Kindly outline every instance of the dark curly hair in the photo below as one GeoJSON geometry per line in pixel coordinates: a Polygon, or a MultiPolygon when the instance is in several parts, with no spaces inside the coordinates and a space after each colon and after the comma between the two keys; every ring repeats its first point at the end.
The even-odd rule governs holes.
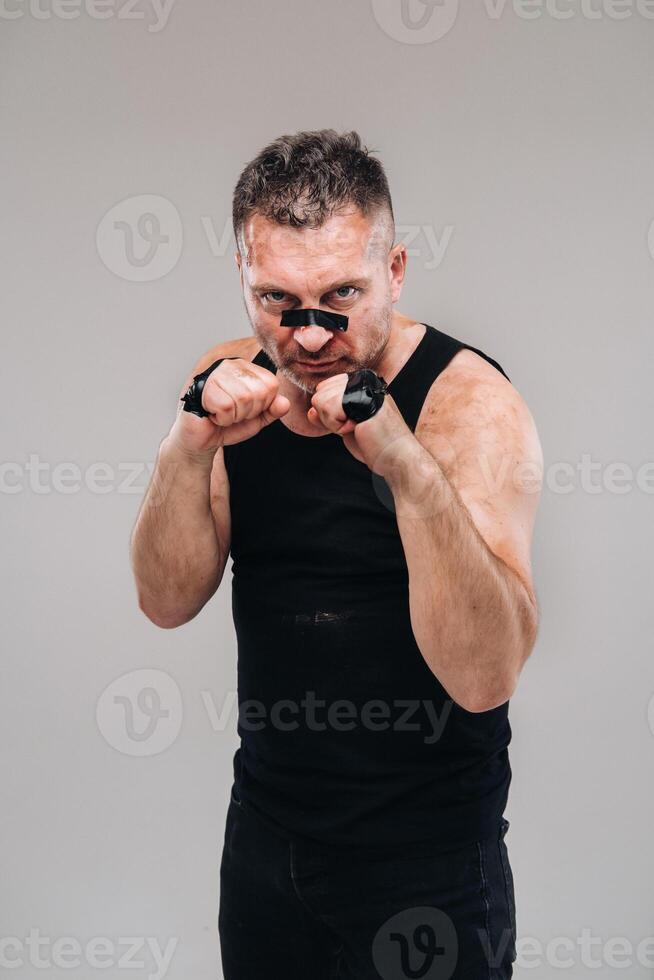
{"type": "Polygon", "coordinates": [[[393,222],[393,211],[388,182],[382,165],[361,142],[360,136],[354,131],[339,134],[331,128],[317,131],[301,131],[294,134],[281,136],[265,147],[242,171],[234,190],[232,213],[234,233],[237,243],[244,223],[251,214],[256,212],[276,222],[296,227],[319,227],[335,210],[346,204],[355,204],[365,216],[386,207],[393,222]]]}

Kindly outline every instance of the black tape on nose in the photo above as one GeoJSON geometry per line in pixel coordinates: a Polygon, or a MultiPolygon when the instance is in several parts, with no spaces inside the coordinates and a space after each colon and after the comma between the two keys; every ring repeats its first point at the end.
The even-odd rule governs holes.
{"type": "Polygon", "coordinates": [[[290,310],[286,310],[282,313],[280,325],[290,327],[297,327],[317,325],[327,329],[334,329],[342,331],[347,330],[348,322],[348,317],[344,315],[333,313],[318,309],[294,309],[290,310]]]}

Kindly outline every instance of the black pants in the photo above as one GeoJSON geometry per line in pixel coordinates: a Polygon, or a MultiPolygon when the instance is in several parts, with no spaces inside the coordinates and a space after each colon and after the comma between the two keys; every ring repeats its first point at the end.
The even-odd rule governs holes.
{"type": "Polygon", "coordinates": [[[513,879],[504,837],[510,823],[503,818],[496,834],[459,849],[426,857],[369,857],[298,841],[290,842],[275,833],[233,796],[228,810],[220,873],[221,889],[219,923],[224,980],[429,980],[505,980],[512,977],[516,934],[513,879]]]}

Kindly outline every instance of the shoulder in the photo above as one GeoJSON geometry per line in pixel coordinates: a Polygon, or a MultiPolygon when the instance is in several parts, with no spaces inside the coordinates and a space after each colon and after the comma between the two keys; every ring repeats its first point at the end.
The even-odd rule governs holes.
{"type": "Polygon", "coordinates": [[[503,441],[510,440],[527,441],[533,447],[538,440],[534,421],[525,399],[511,381],[494,366],[474,351],[463,349],[458,351],[432,384],[424,403],[416,430],[428,431],[436,426],[440,432],[446,430],[460,441],[466,439],[466,434],[476,441],[482,431],[500,433],[503,441]]]}
{"type": "Polygon", "coordinates": [[[248,360],[252,359],[260,348],[259,340],[253,336],[223,341],[208,349],[197,361],[192,374],[196,374],[203,370],[216,360],[222,357],[241,357],[248,360]]]}
{"type": "Polygon", "coordinates": [[[436,460],[468,511],[478,531],[491,550],[517,573],[531,593],[530,543],[543,480],[543,456],[536,425],[524,398],[511,382],[494,366],[473,351],[463,349],[457,353],[433,383],[423,406],[415,433],[417,439],[436,460]]]}

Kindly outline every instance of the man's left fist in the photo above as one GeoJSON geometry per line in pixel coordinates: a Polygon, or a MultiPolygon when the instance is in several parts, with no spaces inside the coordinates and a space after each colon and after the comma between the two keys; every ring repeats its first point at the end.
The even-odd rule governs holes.
{"type": "Polygon", "coordinates": [[[371,418],[358,423],[347,418],[342,406],[342,400],[349,376],[345,372],[326,379],[318,384],[311,400],[312,405],[307,414],[308,420],[319,428],[342,436],[345,446],[356,459],[365,464],[374,472],[383,477],[390,475],[399,458],[409,452],[415,439],[390,394],[386,393],[381,407],[371,418]]]}

